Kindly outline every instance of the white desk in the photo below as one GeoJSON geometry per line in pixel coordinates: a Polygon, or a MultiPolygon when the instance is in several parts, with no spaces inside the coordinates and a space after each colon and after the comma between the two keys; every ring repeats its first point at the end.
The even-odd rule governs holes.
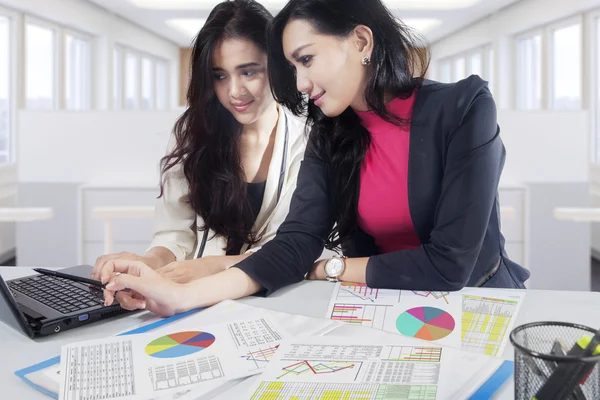
{"type": "MultiPolygon", "coordinates": [[[[64,332],[54,336],[32,340],[0,322],[0,386],[2,390],[1,398],[25,400],[46,399],[48,398],[32,389],[14,375],[14,371],[55,356],[59,354],[61,346],[70,342],[106,337],[135,327],[152,317],[151,313],[137,313],[131,315],[93,324],[64,332]]],[[[531,290],[527,293],[516,322],[516,326],[529,322],[549,320],[574,322],[593,327],[599,327],[600,292],[564,292],[531,290]]],[[[244,303],[269,309],[313,317],[324,317],[334,285],[328,282],[310,282],[306,281],[280,290],[268,298],[252,297],[242,300],[244,303]]],[[[30,274],[30,268],[0,267],[0,273],[4,279],[11,279],[30,274]]],[[[243,383],[230,389],[223,398],[243,399],[245,386],[243,383]]],[[[512,381],[498,393],[495,399],[514,399],[512,381]]],[[[509,345],[504,355],[508,360],[513,358],[513,350],[509,345]]]]}
{"type": "Polygon", "coordinates": [[[53,215],[53,209],[49,207],[40,207],[36,208],[34,207],[24,208],[6,207],[2,207],[0,210],[0,222],[27,222],[52,219],[53,215]]]}

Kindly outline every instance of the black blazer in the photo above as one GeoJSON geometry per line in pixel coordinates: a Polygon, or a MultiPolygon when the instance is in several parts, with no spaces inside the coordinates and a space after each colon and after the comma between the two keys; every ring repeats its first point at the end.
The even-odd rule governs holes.
{"type": "MultiPolygon", "coordinates": [[[[380,254],[372,238],[359,229],[351,246],[342,250],[348,257],[369,257],[366,274],[369,287],[398,289],[455,291],[467,286],[523,288],[530,272],[509,259],[504,249],[504,238],[500,231],[498,184],[504,164],[506,151],[499,135],[495,103],[485,81],[477,76],[451,84],[428,81],[418,90],[410,130],[408,192],[411,217],[422,245],[416,249],[380,254]]],[[[282,287],[303,280],[322,251],[325,239],[333,226],[331,190],[327,163],[307,152],[299,172],[297,186],[291,202],[289,214],[274,238],[253,255],[236,265],[266,289],[267,295],[282,287]]]]}

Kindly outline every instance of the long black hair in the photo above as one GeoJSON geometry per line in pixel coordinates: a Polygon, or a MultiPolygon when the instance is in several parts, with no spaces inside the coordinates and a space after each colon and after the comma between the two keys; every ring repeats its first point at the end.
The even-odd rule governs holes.
{"type": "Polygon", "coordinates": [[[293,20],[306,20],[315,31],[321,34],[346,37],[359,25],[364,25],[372,29],[374,45],[371,61],[372,72],[366,86],[365,99],[370,109],[389,122],[399,125],[411,122],[389,113],[385,106],[385,95],[407,98],[421,85],[429,63],[429,57],[425,40],[393,16],[380,0],[291,0],[275,18],[269,31],[269,74],[272,91],[276,101],[292,110],[297,116],[307,112],[307,124],[313,124],[306,153],[314,155],[329,163],[336,224],[326,241],[326,247],[330,249],[342,248],[349,244],[356,230],[359,177],[361,165],[370,143],[370,133],[361,125],[358,115],[349,107],[341,115],[331,118],[325,116],[322,111],[296,89],[295,68],[288,63],[283,52],[282,37],[285,26],[293,20]]]}
{"type": "Polygon", "coordinates": [[[194,41],[191,57],[190,79],[187,94],[188,107],[177,121],[174,128],[175,148],[161,160],[161,187],[160,196],[164,196],[164,188],[167,172],[180,163],[189,186],[189,202],[194,211],[204,220],[204,226],[198,226],[199,230],[211,229],[218,235],[228,237],[227,251],[237,242],[253,244],[260,240],[252,229],[254,221],[241,162],[238,142],[243,128],[220,102],[215,94],[212,64],[213,51],[222,40],[236,38],[250,40],[263,50],[267,51],[266,36],[267,28],[273,17],[265,7],[253,0],[234,0],[221,2],[212,11],[194,41]]]}

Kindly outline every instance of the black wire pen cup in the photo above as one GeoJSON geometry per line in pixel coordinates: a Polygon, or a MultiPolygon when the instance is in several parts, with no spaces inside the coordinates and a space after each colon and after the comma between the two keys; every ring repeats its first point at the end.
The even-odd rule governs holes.
{"type": "Polygon", "coordinates": [[[600,399],[600,334],[597,330],[577,324],[558,322],[538,322],[523,325],[516,328],[510,333],[510,340],[515,350],[514,356],[515,366],[514,383],[516,400],[585,400],[600,399]]]}

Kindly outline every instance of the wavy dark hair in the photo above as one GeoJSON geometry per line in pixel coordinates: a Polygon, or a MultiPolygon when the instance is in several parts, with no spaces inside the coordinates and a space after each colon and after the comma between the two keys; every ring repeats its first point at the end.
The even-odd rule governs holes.
{"type": "Polygon", "coordinates": [[[204,220],[204,226],[196,227],[202,231],[209,229],[228,238],[227,251],[237,242],[254,244],[260,239],[252,229],[254,221],[241,162],[238,142],[243,128],[219,101],[214,90],[214,73],[212,69],[212,56],[214,50],[221,40],[237,38],[250,40],[267,53],[266,30],[273,17],[265,7],[253,0],[234,0],[221,2],[212,11],[194,41],[191,57],[190,79],[187,94],[188,107],[174,125],[175,147],[161,161],[161,188],[159,197],[163,196],[167,172],[180,163],[189,186],[188,200],[193,210],[204,220]]]}
{"type": "Polygon", "coordinates": [[[312,124],[307,153],[316,156],[329,163],[336,223],[325,244],[328,249],[345,248],[351,241],[357,228],[357,210],[360,167],[370,143],[370,134],[360,123],[359,117],[350,107],[337,117],[327,118],[318,107],[297,89],[294,67],[286,60],[283,50],[282,37],[284,29],[291,20],[303,20],[309,22],[315,31],[322,34],[345,38],[359,25],[365,25],[373,31],[374,47],[371,59],[371,72],[366,88],[365,96],[368,106],[386,121],[400,125],[411,122],[400,117],[390,114],[385,107],[385,95],[407,98],[421,85],[429,64],[426,40],[393,16],[380,0],[291,0],[275,18],[269,30],[269,74],[272,91],[276,101],[292,110],[297,115],[307,114],[307,124],[312,124]]]}

